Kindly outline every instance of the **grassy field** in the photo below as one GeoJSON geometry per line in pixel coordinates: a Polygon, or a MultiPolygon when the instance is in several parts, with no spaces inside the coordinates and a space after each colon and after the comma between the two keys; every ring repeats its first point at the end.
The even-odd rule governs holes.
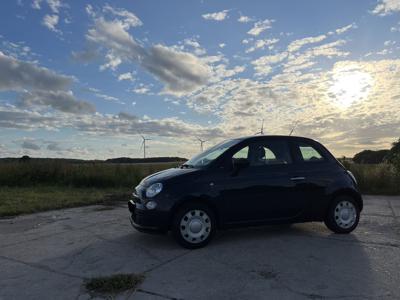
{"type": "Polygon", "coordinates": [[[47,210],[102,203],[109,204],[118,201],[127,201],[130,194],[143,177],[158,171],[176,166],[181,163],[112,164],[102,163],[80,164],[53,161],[39,162],[32,161],[28,162],[0,162],[0,217],[10,216],[47,210]]]}
{"type": "MultiPolygon", "coordinates": [[[[154,172],[176,166],[181,163],[166,163],[124,164],[96,163],[73,163],[53,161],[38,162],[33,161],[21,162],[0,162],[0,217],[70,207],[100,203],[112,203],[117,201],[129,199],[129,194],[142,178],[154,172]]],[[[400,177],[390,164],[365,165],[345,163],[346,167],[352,171],[357,179],[362,193],[367,194],[400,195],[400,177]]]]}
{"type": "Polygon", "coordinates": [[[112,204],[122,200],[128,200],[131,189],[123,188],[82,188],[70,187],[48,186],[40,186],[36,187],[0,187],[0,217],[12,216],[22,214],[72,207],[96,204],[112,204]]]}
{"type": "Polygon", "coordinates": [[[142,178],[157,171],[177,166],[180,163],[164,163],[122,164],[100,163],[88,163],[84,164],[78,163],[70,163],[54,161],[30,161],[26,162],[6,162],[0,163],[0,186],[17,187],[25,187],[41,185],[43,186],[84,187],[107,188],[130,187],[136,186],[142,178]]]}
{"type": "Polygon", "coordinates": [[[396,173],[394,167],[389,164],[346,164],[345,166],[353,173],[357,180],[361,191],[364,194],[396,195],[400,195],[400,174],[396,173]]]}

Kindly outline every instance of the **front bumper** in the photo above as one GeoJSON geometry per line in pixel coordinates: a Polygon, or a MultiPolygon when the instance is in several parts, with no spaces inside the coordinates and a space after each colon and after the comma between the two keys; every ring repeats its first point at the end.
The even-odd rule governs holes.
{"type": "Polygon", "coordinates": [[[141,232],[152,233],[164,233],[168,231],[169,227],[169,216],[164,212],[156,210],[158,209],[153,210],[149,210],[145,208],[143,204],[134,202],[133,200],[128,200],[128,207],[131,214],[130,221],[132,226],[137,230],[141,232]]]}

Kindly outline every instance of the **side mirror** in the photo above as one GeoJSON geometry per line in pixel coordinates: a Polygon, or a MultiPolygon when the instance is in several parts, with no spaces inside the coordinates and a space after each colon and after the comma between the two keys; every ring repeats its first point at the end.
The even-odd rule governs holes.
{"type": "Polygon", "coordinates": [[[250,164],[249,160],[245,158],[239,158],[237,159],[233,159],[233,175],[237,175],[237,174],[239,171],[240,170],[248,167],[250,164]]]}

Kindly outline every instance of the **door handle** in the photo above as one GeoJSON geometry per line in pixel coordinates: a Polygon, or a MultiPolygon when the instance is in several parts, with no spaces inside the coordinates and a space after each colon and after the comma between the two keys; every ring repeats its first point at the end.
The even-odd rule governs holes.
{"type": "Polygon", "coordinates": [[[305,177],[294,177],[290,178],[290,180],[295,181],[305,180],[305,177]]]}

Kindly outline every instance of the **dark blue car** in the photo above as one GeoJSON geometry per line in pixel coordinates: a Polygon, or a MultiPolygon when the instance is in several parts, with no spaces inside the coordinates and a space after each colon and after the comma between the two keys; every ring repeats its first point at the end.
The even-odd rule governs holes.
{"type": "Polygon", "coordinates": [[[180,167],[158,172],[143,179],[133,192],[133,199],[128,202],[132,225],[138,230],[144,232],[166,232],[171,231],[179,243],[186,248],[197,248],[205,246],[212,238],[216,230],[240,226],[247,226],[317,221],[323,221],[329,229],[336,233],[349,233],[355,229],[358,223],[363,204],[354,176],[340,164],[330,152],[319,143],[309,138],[288,136],[253,136],[228,140],[216,145],[192,158],[180,167]]]}

